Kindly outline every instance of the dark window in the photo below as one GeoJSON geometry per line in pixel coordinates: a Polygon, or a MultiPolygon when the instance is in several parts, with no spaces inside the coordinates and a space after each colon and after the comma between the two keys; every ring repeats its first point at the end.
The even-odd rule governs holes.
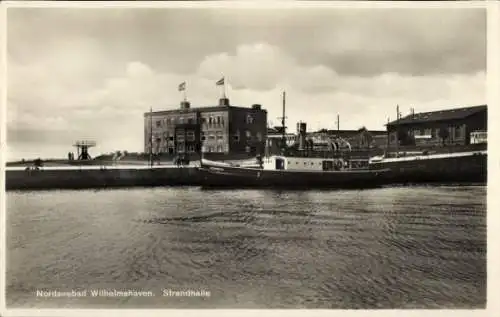
{"type": "Polygon", "coordinates": [[[159,121],[156,121],[156,127],[161,127],[161,120],[157,120],[159,121]]]}

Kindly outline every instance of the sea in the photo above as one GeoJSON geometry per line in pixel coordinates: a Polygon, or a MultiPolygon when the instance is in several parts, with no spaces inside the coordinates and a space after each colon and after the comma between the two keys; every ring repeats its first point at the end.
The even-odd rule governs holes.
{"type": "Polygon", "coordinates": [[[157,309],[180,308],[236,308],[240,309],[305,308],[339,309],[486,308],[486,186],[448,186],[399,187],[364,190],[294,190],[207,190],[196,188],[142,188],[103,190],[7,192],[6,229],[6,304],[8,308],[146,308],[157,309]]]}

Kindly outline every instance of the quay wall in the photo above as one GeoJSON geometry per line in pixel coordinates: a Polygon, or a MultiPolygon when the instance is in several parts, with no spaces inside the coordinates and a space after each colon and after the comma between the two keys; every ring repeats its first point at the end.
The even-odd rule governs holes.
{"type": "Polygon", "coordinates": [[[32,190],[55,189],[75,189],[98,188],[131,187],[174,186],[190,186],[199,184],[198,173],[195,167],[188,166],[188,167],[161,166],[159,167],[137,167],[113,168],[109,167],[85,168],[51,168],[47,167],[36,170],[12,169],[7,169],[6,174],[6,190],[32,190]]]}

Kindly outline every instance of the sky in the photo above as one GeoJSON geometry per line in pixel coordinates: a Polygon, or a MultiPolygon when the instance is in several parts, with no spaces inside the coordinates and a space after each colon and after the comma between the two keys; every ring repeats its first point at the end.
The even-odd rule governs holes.
{"type": "Polygon", "coordinates": [[[187,81],[187,97],[193,106],[216,105],[221,92],[214,83],[224,76],[227,84],[227,93],[232,105],[248,107],[260,103],[268,112],[268,121],[275,126],[280,123],[282,90],[287,92],[287,119],[293,131],[299,119],[308,123],[308,130],[335,128],[338,113],[341,129],[355,129],[384,130],[387,119],[396,119],[396,104],[405,116],[412,107],[421,112],[486,103],[486,13],[484,9],[458,8],[410,9],[308,8],[266,9],[204,8],[8,8],[7,16],[7,160],[42,157],[65,157],[77,139],[94,139],[98,146],[90,152],[94,155],[119,150],[142,151],[144,147],[144,112],[178,108],[182,96],[177,89],[181,82],[187,81]]]}

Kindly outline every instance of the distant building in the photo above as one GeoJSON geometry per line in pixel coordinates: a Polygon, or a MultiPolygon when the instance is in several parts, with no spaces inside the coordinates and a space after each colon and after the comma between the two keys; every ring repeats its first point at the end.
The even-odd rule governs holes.
{"type": "Polygon", "coordinates": [[[263,153],[265,145],[267,130],[267,111],[262,109],[260,105],[254,105],[250,108],[231,106],[228,98],[221,98],[217,106],[191,108],[190,103],[186,101],[181,102],[180,108],[171,110],[144,113],[144,151],[149,152],[152,145],[152,152],[173,154],[182,153],[195,153],[201,151],[205,153],[219,153],[223,154],[242,153],[254,154],[263,153]]]}
{"type": "Polygon", "coordinates": [[[352,149],[367,149],[377,147],[386,147],[387,141],[387,132],[378,130],[368,130],[364,127],[356,130],[330,130],[324,129],[314,132],[308,133],[308,137],[320,137],[333,139],[340,138],[346,141],[350,144],[352,149]]]}
{"type": "Polygon", "coordinates": [[[400,145],[414,145],[429,146],[452,145],[467,145],[473,143],[477,143],[486,142],[487,134],[487,105],[458,108],[438,111],[410,114],[398,120],[387,123],[387,128],[389,135],[389,142],[391,146],[400,145]]]}

